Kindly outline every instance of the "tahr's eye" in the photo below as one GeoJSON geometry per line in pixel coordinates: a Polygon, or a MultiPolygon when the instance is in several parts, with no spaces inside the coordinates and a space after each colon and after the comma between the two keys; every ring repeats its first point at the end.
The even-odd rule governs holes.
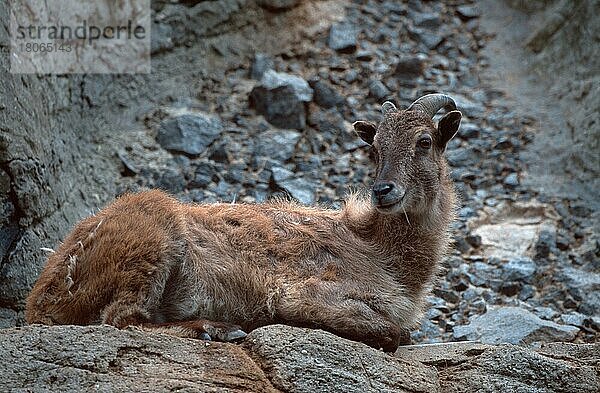
{"type": "Polygon", "coordinates": [[[422,135],[424,136],[420,137],[417,143],[420,148],[425,149],[430,149],[432,144],[432,140],[430,136],[428,135],[422,135]]]}

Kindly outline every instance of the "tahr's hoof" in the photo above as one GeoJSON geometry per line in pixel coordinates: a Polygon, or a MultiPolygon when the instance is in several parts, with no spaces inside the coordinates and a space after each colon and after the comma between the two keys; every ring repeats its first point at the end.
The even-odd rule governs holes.
{"type": "Polygon", "coordinates": [[[233,342],[241,340],[248,335],[242,330],[241,330],[240,326],[227,323],[219,322],[206,322],[203,326],[204,330],[208,333],[213,340],[224,342],[233,342]]]}
{"type": "Polygon", "coordinates": [[[232,331],[227,333],[223,339],[223,341],[228,342],[233,342],[238,341],[243,339],[248,335],[243,330],[239,329],[238,330],[232,331]]]}
{"type": "Polygon", "coordinates": [[[208,341],[212,341],[212,340],[211,336],[207,333],[202,333],[199,338],[202,340],[208,341]]]}

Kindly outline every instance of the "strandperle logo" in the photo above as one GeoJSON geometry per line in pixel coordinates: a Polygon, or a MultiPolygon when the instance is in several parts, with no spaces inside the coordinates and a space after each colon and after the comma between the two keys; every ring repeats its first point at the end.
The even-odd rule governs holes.
{"type": "Polygon", "coordinates": [[[127,26],[108,26],[100,27],[92,25],[88,26],[86,21],[84,20],[82,25],[74,27],[70,26],[47,26],[41,25],[17,26],[17,40],[45,40],[50,40],[54,41],[59,40],[83,40],[91,44],[96,40],[104,39],[108,40],[125,38],[129,40],[134,39],[144,40],[147,33],[145,27],[140,25],[134,25],[131,20],[127,21],[127,26]]]}
{"type": "Polygon", "coordinates": [[[151,72],[150,51],[150,0],[124,0],[117,2],[113,0],[12,0],[10,4],[11,32],[11,73],[22,73],[66,74],[71,73],[147,73],[151,72]]]}

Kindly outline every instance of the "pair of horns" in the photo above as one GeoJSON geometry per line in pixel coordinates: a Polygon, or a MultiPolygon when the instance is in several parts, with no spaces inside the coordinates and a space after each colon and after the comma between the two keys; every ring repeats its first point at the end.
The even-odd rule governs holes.
{"type": "MultiPolygon", "coordinates": [[[[445,108],[448,110],[455,110],[457,109],[455,101],[448,95],[437,93],[432,94],[428,94],[416,100],[408,107],[407,111],[418,111],[423,113],[432,118],[440,109],[445,108]]],[[[397,109],[393,103],[389,101],[385,101],[382,106],[382,112],[384,116],[389,113],[393,112],[397,112],[397,109]]]]}

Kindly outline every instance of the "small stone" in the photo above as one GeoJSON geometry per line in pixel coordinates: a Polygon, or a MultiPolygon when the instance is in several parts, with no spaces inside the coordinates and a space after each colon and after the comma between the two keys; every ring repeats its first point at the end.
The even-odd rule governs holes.
{"type": "Polygon", "coordinates": [[[513,188],[518,186],[520,184],[519,181],[517,173],[511,173],[505,177],[502,183],[510,188],[513,188]]]}
{"type": "Polygon", "coordinates": [[[466,20],[480,17],[481,13],[481,12],[477,6],[473,5],[462,5],[458,7],[457,8],[457,12],[461,18],[461,19],[466,20]]]}
{"type": "Polygon", "coordinates": [[[275,67],[273,59],[269,55],[262,53],[257,53],[254,57],[251,67],[250,72],[250,76],[252,79],[259,80],[263,77],[264,73],[269,70],[273,70],[275,67]]]}
{"type": "Polygon", "coordinates": [[[458,214],[459,217],[464,219],[466,218],[475,217],[477,214],[473,208],[466,206],[466,207],[460,208],[458,214]]]}
{"type": "Polygon", "coordinates": [[[305,179],[288,179],[282,181],[277,184],[280,187],[301,203],[307,205],[311,205],[315,203],[316,199],[316,185],[312,183],[305,179]]]}
{"type": "Polygon", "coordinates": [[[259,156],[265,157],[281,163],[291,160],[295,153],[296,145],[302,136],[299,132],[292,130],[270,130],[259,134],[259,143],[255,149],[255,153],[259,156]]]}
{"type": "Polygon", "coordinates": [[[562,282],[566,287],[569,294],[577,300],[575,303],[572,299],[565,299],[565,301],[569,300],[575,304],[572,308],[576,307],[578,312],[588,315],[598,315],[600,312],[600,274],[570,267],[566,267],[561,270],[556,278],[562,282]]]}
{"type": "Polygon", "coordinates": [[[525,301],[533,297],[534,297],[536,291],[534,286],[529,284],[524,284],[521,289],[518,295],[518,298],[523,301],[525,301]]]}
{"type": "Polygon", "coordinates": [[[479,160],[480,154],[472,145],[468,147],[462,147],[451,150],[447,153],[447,159],[451,166],[455,167],[464,166],[471,166],[476,164],[479,160]]]}
{"type": "Polygon", "coordinates": [[[586,323],[589,319],[592,319],[590,317],[577,312],[569,312],[571,313],[561,315],[560,320],[563,324],[565,324],[580,327],[585,327],[586,323]]]}
{"type": "Polygon", "coordinates": [[[122,165],[123,163],[123,168],[121,172],[122,175],[127,177],[128,176],[133,176],[138,175],[139,171],[133,162],[125,152],[121,150],[117,152],[117,155],[121,161],[122,165]]]}
{"type": "Polygon", "coordinates": [[[342,105],[344,103],[344,99],[342,95],[330,84],[324,81],[316,79],[318,80],[312,80],[308,83],[312,88],[314,92],[313,98],[315,103],[321,107],[326,109],[342,105]]]}
{"type": "Polygon", "coordinates": [[[202,113],[189,113],[174,117],[170,117],[162,121],[158,129],[157,136],[157,140],[160,145],[167,150],[193,155],[198,155],[205,151],[210,144],[219,137],[223,130],[223,126],[221,121],[218,117],[202,113]]]}
{"type": "Polygon", "coordinates": [[[568,250],[570,246],[570,239],[567,233],[565,232],[560,232],[557,234],[556,241],[556,245],[559,250],[564,251],[568,250]]]}
{"type": "Polygon", "coordinates": [[[210,185],[213,180],[213,178],[216,174],[216,169],[213,164],[206,162],[200,162],[196,167],[193,180],[190,183],[190,187],[199,188],[204,188],[210,185]]]}
{"type": "Polygon", "coordinates": [[[423,74],[424,70],[425,64],[423,60],[417,57],[401,57],[395,67],[395,75],[402,79],[408,79],[408,80],[416,78],[423,74]]]}
{"type": "Polygon", "coordinates": [[[290,9],[294,7],[300,3],[300,0],[258,0],[258,3],[260,6],[270,10],[276,11],[280,11],[290,9]]]}
{"type": "Polygon", "coordinates": [[[500,285],[499,292],[502,294],[506,296],[513,296],[517,295],[520,291],[522,285],[518,282],[504,282],[500,285]]]}
{"type": "Polygon", "coordinates": [[[171,193],[176,194],[184,190],[186,185],[184,178],[180,172],[171,168],[166,167],[162,169],[158,175],[158,178],[154,182],[154,187],[171,193]]]}
{"type": "Polygon", "coordinates": [[[538,306],[533,309],[534,313],[538,316],[543,319],[550,320],[554,319],[558,314],[555,310],[549,307],[538,306]]]}
{"type": "Polygon", "coordinates": [[[271,168],[271,171],[274,182],[278,184],[283,181],[288,179],[293,178],[294,174],[293,172],[282,167],[275,166],[271,168]]]}
{"type": "Polygon", "coordinates": [[[469,283],[465,279],[461,279],[452,285],[452,288],[457,291],[461,292],[465,290],[469,287],[469,283]]]}
{"type": "Polygon", "coordinates": [[[509,281],[522,281],[530,283],[536,270],[536,265],[534,261],[530,258],[526,257],[518,257],[509,260],[502,268],[502,279],[509,281]]]}
{"type": "Polygon", "coordinates": [[[438,338],[441,335],[439,326],[427,319],[426,319],[421,322],[420,330],[428,339],[438,338]]]}
{"type": "Polygon", "coordinates": [[[389,96],[390,92],[388,88],[379,80],[372,80],[369,84],[369,89],[370,95],[378,100],[382,100],[389,96]]]}
{"type": "Polygon", "coordinates": [[[539,231],[537,240],[534,247],[536,259],[544,259],[548,257],[553,249],[557,242],[556,231],[556,227],[553,225],[543,225],[539,231]]]}
{"type": "Polygon", "coordinates": [[[259,84],[252,89],[250,96],[250,103],[252,107],[256,108],[257,112],[263,115],[268,122],[278,127],[284,128],[301,129],[305,127],[306,123],[306,115],[305,102],[310,102],[312,99],[313,92],[308,83],[303,79],[297,76],[284,73],[278,73],[272,70],[267,70],[264,74],[259,84]]]}
{"type": "Polygon", "coordinates": [[[351,53],[355,51],[357,46],[357,36],[358,32],[354,26],[350,24],[344,23],[338,23],[331,26],[329,33],[328,42],[328,46],[332,49],[344,53],[351,53]]]}
{"type": "Polygon", "coordinates": [[[473,248],[477,248],[481,246],[482,242],[481,236],[472,234],[470,234],[465,237],[466,242],[470,244],[473,248]]]}
{"type": "Polygon", "coordinates": [[[436,319],[442,316],[444,314],[439,309],[435,308],[431,308],[427,310],[426,314],[426,318],[429,319],[436,319]]]}
{"type": "Polygon", "coordinates": [[[439,46],[443,42],[444,38],[440,34],[431,32],[426,30],[414,28],[410,32],[412,37],[416,40],[423,43],[428,49],[432,50],[439,46]]]}
{"type": "Polygon", "coordinates": [[[358,71],[354,69],[349,69],[344,76],[344,80],[348,83],[352,83],[358,80],[359,76],[360,76],[358,71]]]}
{"type": "Polygon", "coordinates": [[[220,143],[215,146],[211,147],[211,154],[209,155],[209,159],[215,162],[222,163],[229,163],[229,155],[227,149],[227,144],[225,143],[220,143]]]}
{"type": "Polygon", "coordinates": [[[362,49],[364,50],[359,50],[356,54],[356,59],[360,61],[368,61],[372,60],[373,56],[373,54],[371,51],[362,49]]]}
{"type": "Polygon", "coordinates": [[[476,139],[480,137],[480,126],[476,124],[472,123],[464,123],[466,124],[461,124],[460,130],[458,134],[459,137],[465,139],[476,139]]]}
{"type": "Polygon", "coordinates": [[[434,294],[448,302],[453,303],[458,303],[460,299],[459,295],[458,295],[455,291],[437,288],[433,290],[434,294]]]}
{"type": "Polygon", "coordinates": [[[562,325],[541,319],[529,311],[516,307],[490,307],[484,315],[471,317],[469,325],[455,326],[453,332],[454,338],[458,340],[478,340],[484,343],[491,344],[509,343],[514,344],[529,344],[534,342],[573,341],[579,329],[575,327],[562,325]]]}
{"type": "Polygon", "coordinates": [[[410,18],[415,26],[427,28],[438,28],[441,24],[441,19],[439,15],[434,13],[427,13],[413,12],[410,14],[410,18]]]}

